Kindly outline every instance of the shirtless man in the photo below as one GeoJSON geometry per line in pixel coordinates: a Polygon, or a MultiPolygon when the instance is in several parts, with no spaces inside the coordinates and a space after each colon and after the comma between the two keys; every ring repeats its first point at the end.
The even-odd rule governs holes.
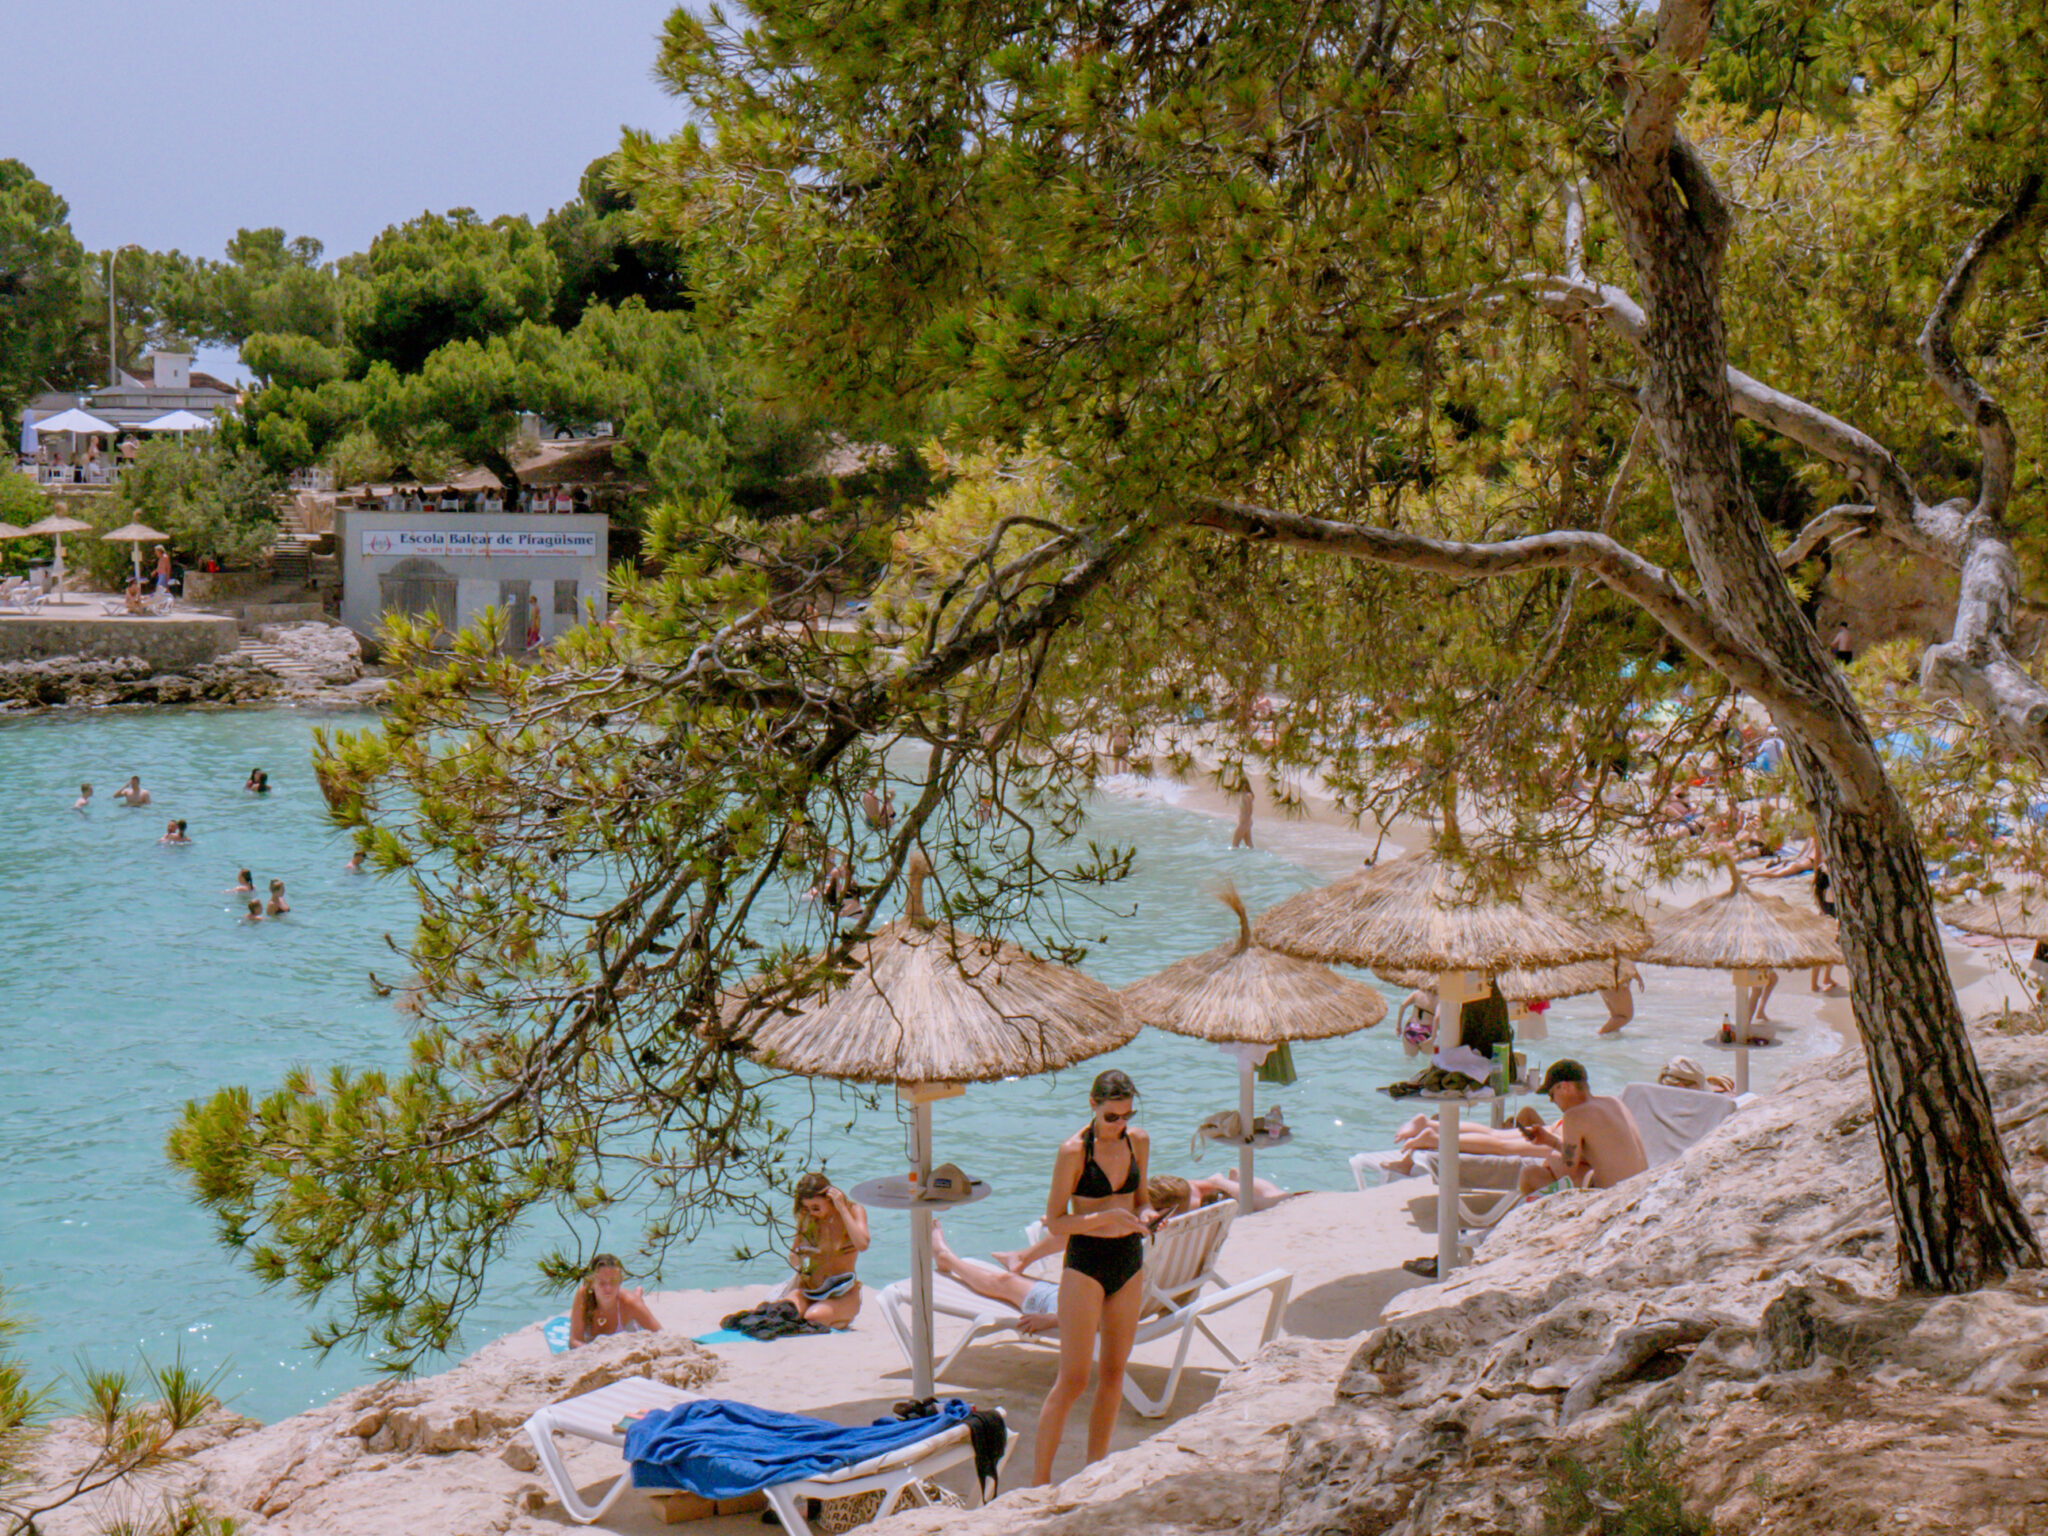
{"type": "Polygon", "coordinates": [[[1230,843],[1232,850],[1238,847],[1253,848],[1252,826],[1255,804],[1253,792],[1248,788],[1240,794],[1236,825],[1230,843]]]}
{"type": "Polygon", "coordinates": [[[133,775],[127,783],[115,791],[113,797],[131,808],[151,805],[151,797],[148,791],[140,785],[139,775],[133,775]]]}
{"type": "Polygon", "coordinates": [[[1607,1189],[1647,1169],[1648,1163],[1640,1134],[1627,1108],[1619,1098],[1592,1095],[1584,1067],[1575,1061],[1563,1058],[1550,1064],[1540,1089],[1564,1113],[1554,1129],[1534,1124],[1521,1131],[1526,1140],[1552,1149],[1551,1153],[1522,1173],[1519,1187],[1524,1196],[1533,1196],[1566,1179],[1579,1188],[1607,1189]]]}

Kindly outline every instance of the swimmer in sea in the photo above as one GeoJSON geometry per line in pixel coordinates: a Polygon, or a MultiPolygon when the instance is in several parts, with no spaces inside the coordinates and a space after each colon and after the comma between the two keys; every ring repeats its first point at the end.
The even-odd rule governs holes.
{"type": "Polygon", "coordinates": [[[242,895],[252,894],[255,889],[251,870],[243,869],[237,872],[237,884],[227,889],[226,893],[242,895]]]}
{"type": "Polygon", "coordinates": [[[343,867],[343,873],[358,874],[366,873],[364,861],[365,857],[364,850],[356,849],[352,853],[348,861],[343,867]]]}
{"type": "Polygon", "coordinates": [[[175,845],[189,840],[180,835],[179,824],[176,820],[172,820],[167,823],[166,831],[160,839],[160,845],[175,845]]]}
{"type": "Polygon", "coordinates": [[[289,913],[291,909],[285,899],[285,882],[281,879],[273,878],[269,883],[269,899],[265,909],[265,916],[275,917],[289,913]]]}
{"type": "Polygon", "coordinates": [[[133,808],[152,804],[149,792],[140,785],[139,775],[132,775],[129,781],[114,792],[114,798],[133,808]]]}
{"type": "Polygon", "coordinates": [[[85,783],[80,786],[79,798],[75,801],[73,809],[80,812],[86,811],[89,807],[93,791],[92,784],[85,783]]]}
{"type": "Polygon", "coordinates": [[[263,903],[259,900],[252,898],[247,903],[247,909],[242,921],[256,923],[265,921],[263,903]]]}

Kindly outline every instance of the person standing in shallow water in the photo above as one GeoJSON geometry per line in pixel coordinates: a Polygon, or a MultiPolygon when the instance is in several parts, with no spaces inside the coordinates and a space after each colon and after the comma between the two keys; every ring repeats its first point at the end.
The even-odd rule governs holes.
{"type": "Polygon", "coordinates": [[[1131,1122],[1137,1090],[1128,1075],[1113,1069],[1098,1075],[1089,1094],[1093,1115],[1087,1127],[1060,1145],[1044,1220],[1049,1233],[1067,1240],[1057,1305],[1060,1351],[1058,1375],[1039,1416],[1034,1451],[1033,1485],[1047,1485],[1069,1413],[1089,1384],[1090,1360],[1100,1339],[1099,1366],[1089,1418],[1086,1461],[1091,1464],[1106,1454],[1122,1396],[1123,1380],[1139,1317],[1146,1224],[1142,1207],[1150,1138],[1131,1122]]]}
{"type": "Polygon", "coordinates": [[[1248,786],[1240,795],[1237,822],[1230,843],[1232,849],[1243,847],[1249,849],[1253,847],[1252,824],[1256,800],[1252,791],[1248,786]]]}

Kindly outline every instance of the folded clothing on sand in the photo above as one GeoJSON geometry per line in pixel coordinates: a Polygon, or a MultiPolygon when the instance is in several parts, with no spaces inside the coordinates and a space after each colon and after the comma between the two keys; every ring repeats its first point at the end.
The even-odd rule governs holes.
{"type": "Polygon", "coordinates": [[[633,1466],[633,1487],[681,1489],[712,1499],[735,1497],[772,1486],[841,1469],[929,1438],[967,1419],[969,1406],[956,1398],[942,1402],[934,1418],[886,1419],[858,1428],[726,1400],[705,1398],[642,1416],[626,1430],[624,1453],[633,1466]]]}
{"type": "Polygon", "coordinates": [[[739,1333],[756,1340],[765,1340],[831,1332],[827,1327],[804,1320],[793,1302],[775,1300],[721,1318],[720,1329],[739,1333]]]}

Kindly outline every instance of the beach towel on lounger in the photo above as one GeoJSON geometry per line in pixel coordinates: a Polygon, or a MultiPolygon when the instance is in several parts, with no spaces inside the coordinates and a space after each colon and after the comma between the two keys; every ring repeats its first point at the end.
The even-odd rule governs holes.
{"type": "Polygon", "coordinates": [[[704,1398],[650,1413],[628,1426],[624,1447],[636,1488],[681,1489],[709,1499],[734,1498],[775,1485],[838,1470],[924,1440],[968,1418],[969,1406],[958,1398],[941,1402],[936,1418],[884,1419],[864,1427],[850,1427],[728,1400],[704,1398]]]}

